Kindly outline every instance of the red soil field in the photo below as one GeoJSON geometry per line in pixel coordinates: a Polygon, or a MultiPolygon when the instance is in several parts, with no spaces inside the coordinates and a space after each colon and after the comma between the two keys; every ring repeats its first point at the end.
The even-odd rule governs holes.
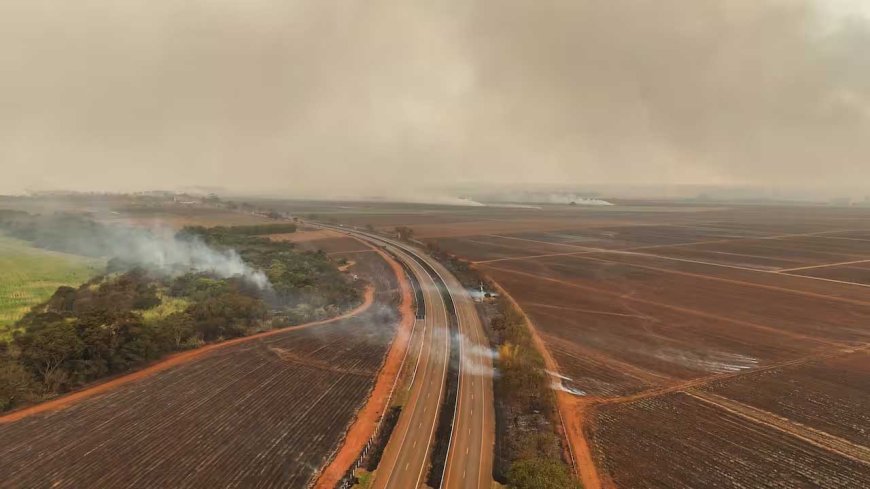
{"type": "Polygon", "coordinates": [[[360,315],[311,328],[282,332],[216,349],[190,361],[76,402],[62,410],[37,413],[14,422],[0,424],[0,487],[300,487],[309,485],[339,444],[373,386],[396,328],[397,283],[390,267],[373,252],[359,257],[354,272],[371,279],[376,287],[375,304],[360,315]]]}
{"type": "MultiPolygon", "coordinates": [[[[761,270],[769,270],[773,271],[804,266],[814,263],[812,261],[789,258],[773,258],[768,255],[763,255],[732,251],[720,251],[711,249],[716,245],[690,245],[683,247],[675,247],[653,250],[647,250],[646,252],[654,255],[706,262],[717,264],[761,270]]],[[[720,248],[728,245],[720,245],[720,248]]]]}
{"type": "Polygon", "coordinates": [[[705,390],[751,405],[870,448],[870,412],[867,408],[870,404],[870,355],[865,351],[841,357],[825,359],[803,365],[748,374],[738,378],[712,382],[706,386],[705,390]]]}
{"type": "Polygon", "coordinates": [[[638,270],[650,270],[701,280],[716,281],[736,286],[804,294],[809,296],[839,300],[863,305],[869,302],[866,288],[852,284],[810,279],[806,277],[795,277],[783,272],[776,273],[704,263],[694,261],[676,260],[649,254],[638,254],[634,252],[630,254],[599,254],[585,253],[588,258],[620,262],[626,264],[634,264],[638,270]]]}
{"type": "MultiPolygon", "coordinates": [[[[567,376],[558,395],[563,424],[582,480],[590,487],[866,487],[870,482],[867,408],[870,331],[870,287],[866,287],[870,255],[870,208],[841,208],[820,206],[684,205],[641,202],[607,208],[544,206],[538,210],[430,208],[432,216],[416,221],[407,214],[390,219],[388,205],[381,209],[378,226],[408,225],[416,236],[470,261],[512,295],[539,333],[548,366],[567,376]]],[[[344,215],[363,224],[367,216],[347,210],[344,215]]]]}
{"type": "Polygon", "coordinates": [[[684,225],[657,225],[649,224],[643,225],[600,227],[589,229],[567,229],[542,233],[521,233],[512,235],[520,238],[585,246],[599,246],[603,248],[614,249],[636,247],[683,244],[687,243],[752,238],[756,233],[710,227],[695,227],[684,225]]]}
{"type": "Polygon", "coordinates": [[[671,310],[706,319],[717,318],[752,329],[778,332],[788,338],[814,340],[821,343],[843,344],[870,340],[870,330],[864,326],[870,321],[870,301],[841,302],[835,298],[828,298],[798,291],[787,291],[767,285],[763,287],[721,279],[715,276],[703,277],[665,270],[661,267],[638,266],[623,264],[620,259],[581,256],[548,258],[531,261],[497,263],[498,267],[486,265],[483,269],[515,274],[526,278],[531,287],[540,287],[542,281],[551,285],[572,287],[586,294],[603,294],[612,300],[622,298],[629,303],[665,307],[671,310]]]}
{"type": "Polygon", "coordinates": [[[831,267],[817,268],[795,271],[790,273],[797,275],[822,278],[864,284],[870,286],[870,268],[863,264],[855,264],[855,265],[831,267]]]}
{"type": "Polygon", "coordinates": [[[625,394],[673,378],[685,378],[735,369],[744,369],[797,357],[827,346],[815,340],[794,338],[785,344],[776,330],[757,328],[739,324],[704,313],[689,315],[683,309],[651,302],[635,296],[623,296],[621,292],[603,294],[591,287],[583,290],[538,280],[533,277],[484,268],[485,272],[510,291],[538,327],[565,374],[575,380],[569,385],[593,395],[625,394]]]}
{"type": "Polygon", "coordinates": [[[681,393],[677,393],[627,404],[601,407],[595,414],[588,433],[594,443],[597,461],[613,484],[622,488],[731,487],[803,487],[826,488],[867,487],[870,482],[870,465],[852,460],[760,423],[753,423],[735,414],[681,393]]]}
{"type": "Polygon", "coordinates": [[[441,238],[431,241],[441,247],[472,261],[522,257],[532,255],[554,254],[579,251],[562,246],[544,243],[533,243],[528,241],[496,236],[476,236],[461,238],[441,238]]]}
{"type": "Polygon", "coordinates": [[[506,289],[534,324],[559,371],[567,377],[561,385],[578,395],[558,393],[566,427],[581,426],[581,437],[568,437],[577,452],[591,445],[596,467],[586,467],[582,478],[620,487],[865,487],[870,481],[867,405],[870,333],[870,288],[863,286],[870,262],[802,269],[865,259],[870,253],[870,209],[737,209],[672,217],[667,225],[605,226],[586,225],[530,232],[521,223],[513,233],[431,239],[447,251],[477,262],[476,267],[506,289]]]}

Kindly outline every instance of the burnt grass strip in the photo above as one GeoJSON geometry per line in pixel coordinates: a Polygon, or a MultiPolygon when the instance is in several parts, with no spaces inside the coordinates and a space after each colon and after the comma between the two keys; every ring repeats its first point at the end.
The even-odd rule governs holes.
{"type": "Polygon", "coordinates": [[[387,443],[392,435],[401,413],[401,406],[392,406],[384,416],[382,423],[382,427],[376,439],[375,439],[365,463],[366,470],[371,472],[377,469],[387,443]]]}

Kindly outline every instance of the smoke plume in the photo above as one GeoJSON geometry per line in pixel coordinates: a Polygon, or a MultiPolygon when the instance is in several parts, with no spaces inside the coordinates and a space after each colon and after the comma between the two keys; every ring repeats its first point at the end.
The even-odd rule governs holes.
{"type": "Polygon", "coordinates": [[[42,248],[87,256],[115,259],[120,267],[138,267],[162,274],[173,275],[191,272],[206,272],[222,278],[240,277],[263,291],[272,287],[264,273],[249,266],[236,251],[230,248],[219,249],[208,245],[196,235],[191,233],[177,233],[169,228],[157,226],[148,228],[113,224],[104,224],[76,214],[59,213],[47,215],[35,215],[14,211],[8,211],[0,221],[0,229],[13,236],[29,241],[42,248]]]}
{"type": "Polygon", "coordinates": [[[256,270],[246,264],[235,250],[229,249],[218,250],[210,247],[197,237],[187,237],[181,238],[171,230],[165,229],[147,230],[135,228],[113,226],[107,235],[99,238],[105,240],[101,247],[108,250],[110,255],[124,262],[162,273],[172,274],[186,271],[207,272],[223,278],[240,277],[262,290],[271,288],[268,278],[262,271],[256,270]]]}
{"type": "Polygon", "coordinates": [[[249,1],[103,0],[58,1],[6,0],[0,3],[0,138],[1,192],[62,188],[122,191],[200,185],[295,196],[412,196],[422,187],[482,182],[494,184],[721,185],[807,186],[813,189],[863,186],[870,178],[870,58],[866,54],[870,33],[867,0],[444,0],[440,1],[262,0],[249,1]]]}
{"type": "Polygon", "coordinates": [[[461,367],[464,372],[475,376],[486,377],[495,377],[495,371],[491,365],[491,360],[498,359],[498,352],[488,347],[480,345],[474,343],[461,333],[455,333],[456,339],[460,342],[461,360],[461,367]],[[490,359],[490,363],[486,362],[490,359]]]}

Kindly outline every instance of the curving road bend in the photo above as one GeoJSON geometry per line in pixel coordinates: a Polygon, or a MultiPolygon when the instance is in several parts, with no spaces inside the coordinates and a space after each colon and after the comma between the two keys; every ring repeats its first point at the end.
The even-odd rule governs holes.
{"type": "Polygon", "coordinates": [[[420,487],[425,479],[438,418],[438,413],[443,396],[448,363],[449,343],[447,310],[437,285],[418,263],[400,251],[391,247],[392,252],[406,262],[418,279],[424,294],[425,314],[422,331],[422,342],[414,371],[410,394],[384,452],[372,485],[374,489],[420,487]]]}
{"type": "Polygon", "coordinates": [[[443,394],[449,348],[448,319],[446,307],[437,286],[438,280],[446,284],[457,315],[459,331],[462,336],[460,356],[459,388],[452,432],[441,487],[448,489],[490,489],[492,485],[492,471],[495,430],[492,378],[492,358],[487,354],[489,347],[473,299],[457,279],[440,263],[410,245],[377,235],[343,227],[325,226],[335,230],[355,235],[386,247],[409,266],[420,282],[424,292],[426,312],[423,342],[416,375],[412,383],[411,394],[388,444],[374,480],[375,488],[423,488],[441,399],[443,394]],[[419,263],[424,263],[435,272],[434,276],[419,263]]]}

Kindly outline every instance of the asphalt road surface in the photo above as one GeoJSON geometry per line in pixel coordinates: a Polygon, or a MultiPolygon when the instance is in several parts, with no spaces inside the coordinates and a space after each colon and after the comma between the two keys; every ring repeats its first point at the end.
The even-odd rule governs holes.
{"type": "Polygon", "coordinates": [[[391,488],[414,488],[423,485],[429,464],[432,443],[434,439],[440,405],[444,395],[449,351],[449,336],[447,311],[440,292],[435,282],[417,262],[395,249],[390,250],[406,262],[418,279],[423,292],[426,311],[421,330],[419,322],[414,328],[422,334],[409,396],[381,459],[372,487],[376,489],[391,488]]]}
{"type": "Polygon", "coordinates": [[[441,264],[421,251],[404,243],[367,233],[339,227],[334,229],[347,232],[384,244],[400,259],[410,266],[423,288],[426,305],[426,313],[416,374],[412,383],[411,393],[385,451],[374,480],[374,488],[415,488],[424,486],[441,398],[443,394],[449,348],[448,319],[446,308],[436,282],[440,279],[447,286],[457,314],[460,334],[461,362],[456,410],[441,487],[448,489],[490,489],[492,485],[492,470],[495,429],[492,378],[492,359],[487,353],[489,349],[473,299],[455,277],[441,264]],[[436,272],[434,277],[416,261],[421,259],[436,272]]]}

